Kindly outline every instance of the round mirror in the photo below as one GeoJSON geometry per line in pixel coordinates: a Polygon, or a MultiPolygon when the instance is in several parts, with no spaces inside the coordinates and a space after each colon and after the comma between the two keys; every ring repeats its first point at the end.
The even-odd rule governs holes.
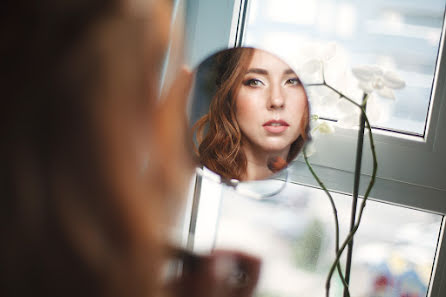
{"type": "Polygon", "coordinates": [[[203,61],[196,69],[195,86],[193,90],[190,117],[195,153],[202,166],[218,174],[224,182],[250,181],[267,179],[278,173],[297,157],[307,138],[309,127],[309,104],[305,89],[298,75],[285,61],[270,53],[256,48],[233,48],[215,54],[203,61]]]}

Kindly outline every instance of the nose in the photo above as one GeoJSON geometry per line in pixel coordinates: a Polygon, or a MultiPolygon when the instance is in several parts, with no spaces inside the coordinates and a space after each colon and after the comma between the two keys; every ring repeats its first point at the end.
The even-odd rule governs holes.
{"type": "Polygon", "coordinates": [[[285,101],[284,94],[281,92],[283,91],[280,86],[271,86],[269,99],[267,105],[268,103],[268,109],[283,109],[285,106],[285,101]]]}

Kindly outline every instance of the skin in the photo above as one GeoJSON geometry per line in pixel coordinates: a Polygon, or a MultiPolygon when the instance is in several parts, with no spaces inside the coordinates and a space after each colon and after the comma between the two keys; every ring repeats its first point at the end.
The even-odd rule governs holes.
{"type": "Polygon", "coordinates": [[[280,157],[286,160],[292,143],[300,136],[301,122],[307,103],[307,98],[303,87],[294,71],[285,63],[276,57],[266,52],[256,49],[235,99],[236,105],[236,118],[242,133],[242,147],[247,159],[247,170],[243,180],[253,180],[266,178],[272,174],[267,166],[268,160],[274,157],[280,157]],[[287,124],[281,128],[273,128],[266,123],[272,120],[284,120],[287,124]]]}

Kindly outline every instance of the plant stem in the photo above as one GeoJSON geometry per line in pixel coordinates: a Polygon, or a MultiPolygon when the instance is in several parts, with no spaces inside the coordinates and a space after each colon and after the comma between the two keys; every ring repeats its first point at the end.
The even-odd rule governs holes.
{"type": "Polygon", "coordinates": [[[359,227],[367,200],[375,182],[378,164],[377,163],[376,149],[375,148],[372,131],[371,128],[370,123],[364,109],[361,108],[362,113],[364,113],[367,128],[369,132],[369,137],[370,145],[372,153],[373,161],[373,169],[371,179],[369,183],[368,187],[363,198],[358,217],[358,219],[353,229],[348,235],[340,248],[332,265],[329,272],[326,282],[327,293],[326,294],[327,297],[330,295],[328,291],[333,273],[339,262],[341,256],[344,250],[347,245],[352,239],[356,232],[359,227]]]}
{"type": "Polygon", "coordinates": [[[324,81],[323,83],[306,84],[305,87],[323,86],[325,86],[333,91],[340,96],[340,97],[345,99],[357,107],[361,109],[362,109],[362,105],[360,104],[359,104],[342,93],[337,90],[333,87],[324,81]]]}
{"type": "MultiPolygon", "coordinates": [[[[330,269],[326,282],[326,297],[329,297],[329,293],[332,276],[335,268],[338,268],[344,287],[344,297],[350,297],[349,286],[352,253],[353,249],[353,238],[360,224],[367,199],[375,182],[377,170],[377,159],[371,126],[365,111],[368,95],[364,93],[362,100],[362,104],[359,104],[334,88],[325,81],[325,77],[323,77],[323,83],[308,84],[307,87],[318,86],[325,86],[337,93],[340,97],[345,99],[357,107],[361,110],[360,128],[358,132],[357,152],[357,156],[355,168],[355,176],[352,206],[352,211],[350,228],[350,232],[340,248],[337,239],[336,248],[336,258],[330,269]],[[373,170],[372,175],[361,205],[357,221],[355,224],[355,219],[357,207],[357,202],[359,191],[360,172],[362,156],[364,135],[365,123],[369,132],[369,137],[373,160],[373,170]],[[349,246],[347,260],[345,279],[342,276],[342,272],[339,264],[340,258],[347,245],[349,246]]],[[[339,226],[336,208],[331,196],[326,188],[315,173],[307,159],[306,153],[304,150],[304,157],[308,167],[318,183],[328,196],[332,204],[332,208],[334,209],[337,232],[336,236],[338,236],[339,230],[339,226]]]]}
{"type": "MultiPolygon", "coordinates": [[[[334,200],[330,193],[324,184],[317,175],[308,160],[308,157],[306,153],[306,149],[304,147],[303,153],[305,161],[309,169],[313,176],[316,180],[319,185],[324,191],[328,197],[330,201],[332,208],[334,216],[335,222],[335,249],[336,255],[339,251],[339,223],[336,205],[335,206],[334,200]]],[[[347,296],[348,297],[350,296],[348,285],[343,275],[341,267],[339,261],[336,266],[340,277],[345,289],[347,296]]],[[[328,285],[326,286],[327,292],[329,292],[329,289],[330,283],[325,284],[328,285]]]]}
{"type": "MultiPolygon", "coordinates": [[[[356,157],[354,177],[354,184],[352,196],[351,216],[350,221],[350,232],[354,229],[356,218],[357,206],[359,190],[361,170],[362,159],[364,139],[365,119],[365,112],[361,113],[359,128],[358,132],[357,145],[356,157]]],[[[352,237],[348,245],[345,273],[345,280],[348,285],[350,282],[350,277],[352,261],[353,245],[354,241],[352,237]]],[[[363,110],[365,111],[366,106],[365,104],[367,96],[365,92],[362,99],[363,105],[363,110]]],[[[347,290],[344,289],[344,297],[348,297],[347,290]]]]}

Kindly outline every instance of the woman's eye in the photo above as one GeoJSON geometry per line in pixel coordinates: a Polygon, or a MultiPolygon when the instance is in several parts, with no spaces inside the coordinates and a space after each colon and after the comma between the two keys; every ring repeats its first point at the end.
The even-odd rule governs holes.
{"type": "Polygon", "coordinates": [[[244,85],[252,87],[257,87],[263,85],[264,85],[263,82],[257,79],[249,79],[245,81],[244,80],[244,85]]]}
{"type": "Polygon", "coordinates": [[[301,84],[299,79],[297,77],[295,78],[291,78],[286,81],[286,84],[293,85],[293,86],[297,86],[301,84]]]}

